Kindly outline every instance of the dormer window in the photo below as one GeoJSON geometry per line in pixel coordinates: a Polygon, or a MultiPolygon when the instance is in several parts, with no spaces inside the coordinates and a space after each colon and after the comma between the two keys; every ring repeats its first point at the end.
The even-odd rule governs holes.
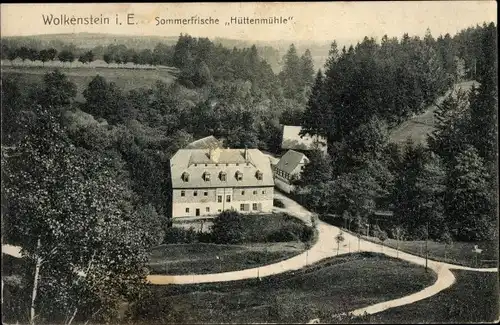
{"type": "Polygon", "coordinates": [[[226,181],[226,173],[224,172],[220,172],[219,177],[221,181],[226,181]]]}
{"type": "Polygon", "coordinates": [[[210,173],[208,172],[204,172],[203,177],[204,180],[206,181],[210,181],[210,173]]]}
{"type": "Polygon", "coordinates": [[[256,177],[258,180],[262,180],[263,176],[263,173],[261,171],[257,171],[256,173],[256,177]]]}
{"type": "Polygon", "coordinates": [[[235,174],[235,176],[238,181],[241,181],[243,177],[243,174],[239,171],[238,170],[235,174]]]}
{"type": "Polygon", "coordinates": [[[188,182],[189,180],[189,173],[185,172],[184,172],[181,177],[184,182],[188,182]]]}

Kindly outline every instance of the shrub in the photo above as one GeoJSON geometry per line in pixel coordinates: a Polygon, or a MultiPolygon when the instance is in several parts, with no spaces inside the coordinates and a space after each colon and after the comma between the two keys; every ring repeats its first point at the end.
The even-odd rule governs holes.
{"type": "Polygon", "coordinates": [[[370,227],[369,231],[369,235],[372,237],[378,237],[379,233],[381,232],[381,228],[377,225],[372,225],[374,226],[370,227]]]}
{"type": "Polygon", "coordinates": [[[273,198],[273,205],[276,207],[283,208],[285,207],[284,203],[280,200],[275,198],[274,200],[273,198]]]}
{"type": "Polygon", "coordinates": [[[166,230],[163,243],[166,244],[192,243],[197,242],[198,240],[198,234],[193,228],[185,229],[173,227],[166,230]]]}
{"type": "Polygon", "coordinates": [[[213,220],[212,231],[212,239],[215,243],[222,244],[237,244],[245,242],[245,230],[243,226],[242,215],[235,211],[228,210],[223,212],[213,220]]]}

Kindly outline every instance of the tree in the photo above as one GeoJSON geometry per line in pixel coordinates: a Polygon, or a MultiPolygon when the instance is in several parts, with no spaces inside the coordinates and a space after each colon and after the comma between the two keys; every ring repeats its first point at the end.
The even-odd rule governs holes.
{"type": "Polygon", "coordinates": [[[86,101],[84,105],[85,111],[97,117],[101,117],[105,119],[110,123],[114,123],[121,120],[119,112],[123,99],[123,95],[113,82],[109,83],[102,76],[98,75],[92,79],[87,88],[83,91],[83,95],[86,101]]]}
{"type": "Polygon", "coordinates": [[[445,208],[447,220],[447,224],[453,237],[459,240],[489,240],[494,238],[496,226],[495,201],[495,194],[491,189],[490,176],[485,166],[484,161],[479,155],[477,150],[469,145],[465,150],[457,155],[456,162],[453,167],[449,172],[445,201],[445,208]]]}
{"type": "Polygon", "coordinates": [[[336,243],[337,241],[337,256],[339,253],[340,243],[342,243],[345,239],[342,231],[341,230],[335,238],[336,243]]]}
{"type": "Polygon", "coordinates": [[[383,253],[383,245],[386,239],[387,241],[388,237],[388,236],[386,231],[382,230],[378,231],[377,237],[381,242],[381,247],[383,253]]]}
{"type": "Polygon", "coordinates": [[[48,50],[44,50],[46,49],[39,51],[39,58],[41,62],[42,60],[42,65],[46,64],[44,63],[50,60],[49,54],[48,50]]]}
{"type": "Polygon", "coordinates": [[[68,50],[62,50],[58,55],[59,62],[60,61],[64,63],[64,62],[68,62],[70,63],[74,61],[75,59],[74,53],[68,50]]]}
{"type": "Polygon", "coordinates": [[[432,153],[424,164],[422,169],[416,177],[415,186],[414,199],[418,208],[419,219],[420,223],[426,225],[429,237],[438,239],[444,230],[443,227],[445,225],[444,210],[444,198],[446,186],[446,172],[440,158],[432,153]]]}
{"type": "Polygon", "coordinates": [[[92,51],[88,51],[79,56],[79,62],[83,63],[83,64],[92,62],[94,59],[94,55],[92,51]]]}
{"type": "Polygon", "coordinates": [[[38,88],[30,95],[34,102],[41,104],[44,107],[50,107],[57,109],[70,105],[76,96],[77,92],[77,88],[75,84],[69,80],[66,75],[60,72],[61,71],[57,69],[44,75],[42,88],[38,88]]]}
{"type": "Polygon", "coordinates": [[[7,52],[7,58],[13,65],[13,61],[19,56],[18,49],[14,48],[10,48],[7,52]]]}
{"type": "Polygon", "coordinates": [[[301,75],[303,79],[303,84],[306,89],[308,89],[313,85],[314,79],[314,66],[311,53],[309,49],[306,49],[306,50],[300,59],[301,69],[301,75]]]}
{"type": "Polygon", "coordinates": [[[453,243],[453,239],[449,231],[445,231],[441,236],[440,240],[444,243],[444,258],[446,261],[447,257],[447,247],[453,243]]]}
{"type": "Polygon", "coordinates": [[[301,135],[306,135],[306,134],[323,136],[326,137],[328,133],[329,127],[328,128],[329,117],[324,95],[323,90],[324,77],[320,69],[318,70],[305,110],[302,121],[301,135]]]}
{"type": "Polygon", "coordinates": [[[27,59],[29,59],[29,57],[30,53],[28,48],[23,46],[18,50],[18,55],[21,59],[23,62],[27,59]]]}
{"type": "Polygon", "coordinates": [[[391,231],[392,235],[393,238],[396,239],[397,243],[396,249],[397,253],[397,256],[399,256],[399,245],[400,241],[404,239],[405,235],[405,231],[403,227],[399,225],[395,226],[394,226],[391,231]]]}
{"type": "Polygon", "coordinates": [[[30,323],[34,324],[38,314],[52,322],[66,320],[68,324],[84,316],[88,319],[107,320],[115,312],[120,299],[132,299],[145,278],[144,264],[146,260],[142,239],[135,230],[134,225],[125,218],[129,211],[130,193],[123,181],[123,177],[111,166],[112,162],[75,147],[70,143],[58,121],[57,112],[51,112],[41,107],[36,107],[37,120],[30,127],[29,134],[15,147],[2,151],[3,190],[8,206],[5,217],[10,227],[14,243],[21,246],[23,253],[33,262],[30,290],[31,301],[28,305],[30,312],[30,323]]]}
{"type": "Polygon", "coordinates": [[[324,182],[326,182],[332,179],[332,163],[330,157],[318,150],[312,150],[308,155],[309,162],[305,165],[303,170],[301,174],[301,178],[300,182],[301,186],[306,186],[324,182]]]}
{"type": "Polygon", "coordinates": [[[57,50],[53,48],[51,48],[47,50],[48,59],[51,61],[54,61],[57,55],[57,50]]]}

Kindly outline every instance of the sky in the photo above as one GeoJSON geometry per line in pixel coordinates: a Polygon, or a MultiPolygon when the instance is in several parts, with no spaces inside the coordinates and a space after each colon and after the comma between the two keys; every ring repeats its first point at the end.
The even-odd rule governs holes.
{"type": "Polygon", "coordinates": [[[360,39],[365,36],[380,38],[385,34],[391,37],[400,37],[405,31],[411,35],[423,36],[428,27],[434,35],[449,33],[453,35],[461,29],[491,21],[497,23],[496,13],[497,9],[496,1],[410,1],[406,2],[334,2],[254,3],[194,3],[146,4],[141,3],[105,4],[1,4],[1,36],[13,36],[85,32],[136,35],[178,36],[182,32],[197,37],[217,37],[248,40],[270,41],[274,40],[327,41],[334,39],[360,39]],[[87,17],[107,17],[111,22],[107,25],[49,25],[44,22],[43,14],[46,17],[87,17]],[[205,19],[219,19],[219,24],[205,25],[157,25],[155,17],[169,19],[189,18],[193,16],[205,19]],[[276,17],[287,20],[286,24],[265,25],[229,24],[231,17],[267,18],[276,17]],[[129,20],[131,25],[126,24],[128,14],[133,14],[133,18],[129,20]],[[122,24],[116,24],[116,16],[122,24]]]}

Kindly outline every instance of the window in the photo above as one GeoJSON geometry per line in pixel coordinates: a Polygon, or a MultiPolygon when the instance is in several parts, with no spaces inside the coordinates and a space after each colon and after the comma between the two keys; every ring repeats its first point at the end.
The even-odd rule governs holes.
{"type": "Polygon", "coordinates": [[[239,166],[239,163],[236,163],[236,166],[239,166]]]}
{"type": "Polygon", "coordinates": [[[206,167],[209,165],[205,164],[205,168],[206,167]]]}
{"type": "Polygon", "coordinates": [[[204,196],[208,196],[208,192],[206,190],[204,193],[204,196]]]}
{"type": "Polygon", "coordinates": [[[187,213],[189,213],[189,208],[186,208],[185,211],[187,213]]]}
{"type": "Polygon", "coordinates": [[[263,173],[259,171],[256,172],[256,177],[258,180],[262,180],[263,176],[263,173]]]}
{"type": "Polygon", "coordinates": [[[197,164],[195,162],[194,166],[197,167],[197,164]]]}
{"type": "Polygon", "coordinates": [[[193,194],[193,196],[197,196],[197,191],[194,191],[193,194]]]}
{"type": "Polygon", "coordinates": [[[227,164],[226,162],[226,166],[229,166],[228,162],[227,164]]]}
{"type": "Polygon", "coordinates": [[[221,181],[226,181],[226,173],[224,172],[220,172],[219,176],[221,181]]]}
{"type": "Polygon", "coordinates": [[[257,195],[257,190],[254,190],[253,193],[255,195],[257,195]]]}
{"type": "Polygon", "coordinates": [[[243,189],[241,192],[241,195],[245,195],[245,191],[243,189]]]}
{"type": "Polygon", "coordinates": [[[253,203],[252,206],[252,208],[255,212],[258,208],[257,203],[253,203]]]}
{"type": "Polygon", "coordinates": [[[226,202],[231,202],[231,196],[230,195],[226,195],[226,202]]]}
{"type": "Polygon", "coordinates": [[[206,181],[210,181],[210,173],[208,172],[204,172],[203,177],[204,180],[206,181]]]}
{"type": "Polygon", "coordinates": [[[181,177],[181,178],[184,182],[188,182],[189,180],[189,173],[185,172],[184,172],[181,177]]]}
{"type": "Polygon", "coordinates": [[[264,190],[262,190],[262,194],[266,194],[266,191],[264,190]]]}
{"type": "Polygon", "coordinates": [[[221,203],[222,201],[222,195],[218,195],[217,200],[218,203],[221,203]]]}
{"type": "Polygon", "coordinates": [[[218,208],[218,212],[221,212],[223,210],[219,209],[218,208]]]}
{"type": "Polygon", "coordinates": [[[220,165],[218,164],[217,162],[215,165],[216,167],[220,165]]]}
{"type": "Polygon", "coordinates": [[[185,192],[183,189],[181,192],[181,197],[184,197],[185,196],[185,192]]]}
{"type": "Polygon", "coordinates": [[[210,212],[210,207],[206,207],[206,212],[210,212]]]}
{"type": "Polygon", "coordinates": [[[240,204],[240,211],[244,211],[245,205],[244,204],[240,204]]]}
{"type": "Polygon", "coordinates": [[[241,181],[243,176],[243,174],[239,171],[238,170],[235,174],[236,179],[239,181],[241,181]]]}

